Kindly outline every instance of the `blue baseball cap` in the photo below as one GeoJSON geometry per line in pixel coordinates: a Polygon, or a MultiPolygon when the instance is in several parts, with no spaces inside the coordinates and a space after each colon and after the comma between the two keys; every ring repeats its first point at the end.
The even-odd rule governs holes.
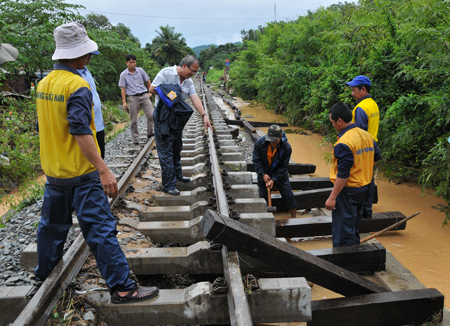
{"type": "Polygon", "coordinates": [[[100,53],[99,51],[93,51],[91,52],[90,53],[90,54],[97,55],[101,54],[100,53]]]}
{"type": "Polygon", "coordinates": [[[371,86],[371,82],[370,82],[369,78],[363,75],[358,75],[360,76],[356,76],[351,82],[346,83],[346,85],[351,86],[355,86],[362,85],[362,84],[371,86]]]}

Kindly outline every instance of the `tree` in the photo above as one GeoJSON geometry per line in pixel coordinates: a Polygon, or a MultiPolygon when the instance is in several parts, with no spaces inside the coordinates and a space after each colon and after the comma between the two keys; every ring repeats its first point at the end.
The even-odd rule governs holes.
{"type": "Polygon", "coordinates": [[[43,74],[44,71],[52,68],[53,64],[51,57],[55,49],[53,30],[58,26],[62,24],[81,19],[77,9],[85,7],[66,3],[61,0],[0,0],[0,20],[1,42],[9,43],[16,47],[19,51],[19,56],[17,62],[9,64],[13,67],[22,69],[25,73],[29,81],[34,77],[36,72],[43,74]]]}
{"type": "Polygon", "coordinates": [[[111,30],[113,27],[109,20],[106,16],[99,14],[89,13],[91,14],[86,15],[84,21],[81,23],[87,28],[98,29],[107,30],[111,30]]]}
{"type": "Polygon", "coordinates": [[[178,63],[181,58],[188,54],[194,53],[195,54],[193,50],[187,47],[186,41],[182,34],[175,32],[175,28],[168,25],[164,26],[160,26],[160,31],[156,30],[155,32],[159,35],[153,39],[150,47],[153,55],[157,58],[161,58],[164,62],[170,65],[174,65],[178,63]]]}
{"type": "Polygon", "coordinates": [[[102,15],[92,14],[88,14],[83,22],[87,25],[88,36],[97,43],[100,55],[94,57],[89,65],[89,69],[92,73],[97,83],[97,89],[102,100],[113,99],[120,96],[120,90],[117,85],[120,73],[126,68],[125,61],[126,55],[131,53],[135,55],[140,66],[150,75],[159,70],[151,59],[150,54],[140,47],[139,41],[131,32],[130,28],[121,23],[114,26],[109,22],[108,18],[102,15]]]}

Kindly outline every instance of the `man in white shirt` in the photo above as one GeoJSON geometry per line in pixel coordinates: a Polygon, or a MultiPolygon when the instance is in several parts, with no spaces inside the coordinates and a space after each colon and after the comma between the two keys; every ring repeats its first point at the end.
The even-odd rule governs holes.
{"type": "MultiPolygon", "coordinates": [[[[202,117],[205,128],[211,128],[211,124],[200,99],[196,93],[193,81],[190,79],[199,71],[199,62],[193,55],[188,55],[182,59],[179,66],[168,67],[161,70],[154,79],[150,87],[150,93],[157,94],[154,88],[164,84],[177,84],[183,89],[182,98],[184,100],[189,96],[195,108],[202,117]]],[[[174,195],[179,195],[179,192],[176,188],[176,179],[180,180],[184,182],[189,182],[191,178],[185,178],[175,173],[177,170],[181,171],[181,160],[178,160],[181,150],[181,139],[169,144],[164,144],[164,148],[170,148],[170,150],[164,151],[164,155],[159,155],[162,173],[169,172],[170,176],[170,180],[163,182],[163,188],[164,192],[174,195]]],[[[157,142],[157,146],[163,142],[169,141],[162,137],[158,137],[158,129],[155,125],[155,135],[157,142]]],[[[160,151],[163,146],[159,146],[160,151]]],[[[155,105],[157,106],[157,101],[155,105]]]]}

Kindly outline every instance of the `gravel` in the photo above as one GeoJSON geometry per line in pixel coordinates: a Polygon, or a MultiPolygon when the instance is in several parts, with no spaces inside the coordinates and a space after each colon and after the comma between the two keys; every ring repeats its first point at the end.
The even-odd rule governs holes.
{"type": "MultiPolygon", "coordinates": [[[[36,283],[33,270],[28,270],[21,268],[20,259],[22,251],[31,243],[36,243],[37,230],[40,219],[43,198],[35,203],[23,209],[22,211],[13,213],[10,220],[6,223],[4,228],[0,228],[0,286],[12,286],[35,285],[36,283]]],[[[113,164],[127,163],[133,160],[127,158],[123,159],[119,158],[115,159],[117,155],[123,155],[128,148],[139,150],[140,146],[132,144],[130,130],[128,127],[125,131],[117,135],[115,139],[106,144],[106,154],[105,161],[108,165],[113,164]]],[[[79,228],[72,228],[69,232],[65,247],[67,249],[79,233],[79,228]]],[[[146,129],[146,121],[145,117],[141,117],[138,122],[139,128],[142,136],[146,134],[141,131],[146,129]]],[[[121,175],[127,169],[110,169],[117,175],[121,175]]],[[[158,160],[152,160],[152,164],[159,164],[158,160]]],[[[152,176],[158,177],[158,172],[152,176]]],[[[159,186],[153,184],[155,189],[159,186]]],[[[128,242],[134,242],[131,238],[128,242]]]]}

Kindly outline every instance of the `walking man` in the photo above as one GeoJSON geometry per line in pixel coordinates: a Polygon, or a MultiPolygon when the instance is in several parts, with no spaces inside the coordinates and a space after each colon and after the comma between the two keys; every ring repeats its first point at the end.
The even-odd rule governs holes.
{"type": "MultiPolygon", "coordinates": [[[[181,60],[179,66],[168,67],[161,70],[157,75],[151,84],[150,90],[153,94],[157,94],[156,88],[161,85],[170,84],[175,84],[181,87],[181,100],[185,100],[189,96],[195,108],[202,117],[203,123],[205,130],[211,127],[209,119],[203,107],[202,103],[195,90],[194,83],[191,78],[198,72],[199,66],[199,62],[193,55],[188,55],[181,60]]],[[[155,124],[155,137],[162,175],[163,191],[172,195],[179,195],[180,192],[176,189],[176,185],[177,179],[183,182],[189,182],[190,178],[183,178],[181,164],[182,136],[181,133],[174,135],[164,136],[160,125],[155,124]]],[[[155,105],[158,107],[159,98],[157,97],[157,101],[155,105]]]]}
{"type": "MultiPolygon", "coordinates": [[[[352,97],[356,100],[356,105],[352,113],[352,120],[356,125],[358,127],[370,133],[375,141],[378,141],[377,137],[379,126],[379,118],[380,118],[378,105],[376,103],[372,98],[370,94],[371,82],[369,78],[362,75],[358,75],[350,82],[346,83],[346,85],[350,86],[352,91],[352,97]]],[[[372,211],[374,192],[374,178],[373,178],[367,190],[363,212],[363,218],[372,219],[372,211]]]]}
{"type": "Polygon", "coordinates": [[[267,201],[268,199],[268,193],[267,188],[272,189],[275,183],[281,195],[284,207],[288,210],[292,217],[296,218],[296,210],[297,204],[293,194],[289,180],[288,167],[292,152],[292,149],[282,128],[277,125],[270,125],[267,135],[261,137],[255,142],[252,159],[258,178],[259,196],[267,201]]]}
{"type": "Polygon", "coordinates": [[[42,213],[37,235],[38,263],[35,274],[37,280],[44,281],[61,259],[67,234],[72,225],[72,212],[75,210],[84,237],[96,259],[97,265],[110,290],[112,303],[121,303],[145,300],[158,295],[157,287],[141,287],[129,278],[129,267],[117,240],[116,222],[110,211],[107,195],[111,198],[118,196],[118,189],[116,178],[101,158],[95,135],[96,131],[92,113],[93,98],[89,85],[76,70],[83,70],[90,52],[97,51],[97,44],[88,37],[84,26],[76,22],[58,26],[54,31],[56,50],[51,59],[58,60],[52,72],[39,83],[36,96],[39,128],[41,164],[47,178],[42,209],[42,213]]]}
{"type": "Polygon", "coordinates": [[[376,143],[371,135],[367,132],[356,126],[352,121],[352,112],[346,104],[342,103],[336,103],[329,111],[329,118],[333,126],[338,133],[338,139],[333,148],[332,163],[330,174],[330,179],[334,184],[333,189],[325,204],[326,209],[332,210],[332,237],[333,247],[351,246],[360,244],[359,229],[363,212],[364,200],[368,187],[373,177],[373,169],[374,163],[382,159],[376,143]]]}
{"type": "MultiPolygon", "coordinates": [[[[84,80],[88,81],[93,97],[94,121],[96,129],[96,137],[102,159],[106,158],[105,157],[105,134],[104,130],[105,128],[102,113],[101,102],[96,87],[95,81],[91,73],[85,65],[84,69],[77,70],[84,80]]],[[[98,55],[101,53],[98,51],[94,51],[89,53],[86,65],[90,64],[93,55],[98,55]]]]}
{"type": "Polygon", "coordinates": [[[150,79],[146,72],[142,68],[136,67],[136,57],[129,53],[126,57],[126,64],[128,68],[123,71],[120,76],[119,85],[121,88],[121,94],[123,102],[123,106],[124,110],[129,109],[130,115],[130,128],[132,136],[132,141],[135,145],[139,143],[139,134],[137,120],[139,110],[141,106],[147,119],[147,137],[148,139],[154,136],[153,125],[153,107],[150,98],[152,94],[150,91],[150,79]],[[126,99],[127,95],[129,99],[129,106],[127,103],[126,99]],[[146,84],[147,88],[143,85],[146,84]]]}

